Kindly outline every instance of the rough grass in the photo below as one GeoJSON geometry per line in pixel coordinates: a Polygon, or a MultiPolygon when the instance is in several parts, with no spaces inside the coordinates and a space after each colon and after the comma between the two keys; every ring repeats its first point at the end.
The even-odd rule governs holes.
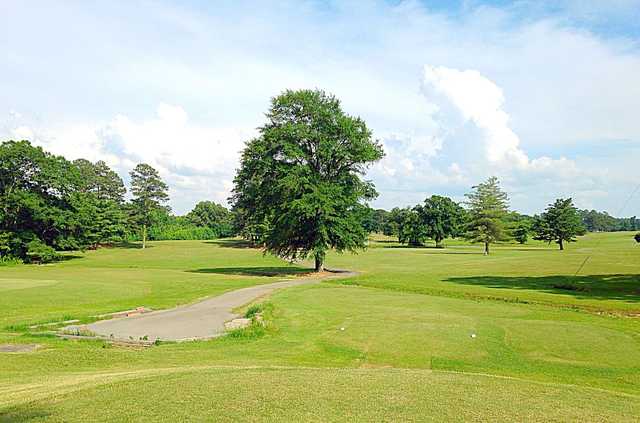
{"type": "Polygon", "coordinates": [[[154,243],[149,250],[113,249],[87,253],[85,257],[46,266],[20,266],[0,269],[0,322],[18,329],[0,334],[0,343],[38,343],[42,347],[30,353],[0,355],[0,421],[140,421],[265,420],[344,421],[363,420],[386,421],[633,421],[640,412],[640,321],[632,315],[639,312],[640,250],[628,234],[590,234],[562,253],[543,244],[499,246],[489,258],[476,253],[481,248],[451,241],[446,250],[398,248],[391,242],[375,242],[363,255],[330,256],[328,266],[362,271],[355,279],[290,288],[274,293],[269,300],[268,329],[255,336],[226,337],[203,342],[171,343],[149,348],[113,347],[97,341],[71,341],[35,336],[24,329],[30,323],[57,317],[86,316],[138,306],[167,307],[240,286],[273,281],[272,272],[290,277],[298,272],[282,262],[236,244],[191,241],[154,243]],[[585,255],[590,255],[579,280],[571,276],[585,255]],[[56,283],[31,284],[42,279],[56,283]]]}

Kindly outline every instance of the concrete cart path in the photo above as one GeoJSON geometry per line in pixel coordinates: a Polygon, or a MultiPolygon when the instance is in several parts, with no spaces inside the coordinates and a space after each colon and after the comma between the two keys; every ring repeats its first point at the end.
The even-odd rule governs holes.
{"type": "Polygon", "coordinates": [[[128,317],[105,320],[82,326],[92,332],[102,337],[118,340],[133,340],[137,341],[145,337],[148,341],[163,340],[177,341],[212,338],[223,334],[225,330],[225,322],[240,317],[231,310],[247,304],[278,289],[288,287],[319,282],[323,280],[355,276],[355,272],[335,271],[326,276],[320,276],[316,275],[271,283],[253,286],[232,291],[199,302],[170,309],[151,312],[128,317]]]}

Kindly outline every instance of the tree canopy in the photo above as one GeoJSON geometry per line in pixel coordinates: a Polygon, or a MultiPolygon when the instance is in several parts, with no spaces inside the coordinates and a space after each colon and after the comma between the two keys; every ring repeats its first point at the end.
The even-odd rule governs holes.
{"type": "Polygon", "coordinates": [[[243,218],[243,226],[251,228],[262,227],[261,240],[268,251],[291,260],[314,256],[316,271],[322,270],[327,249],[333,248],[340,252],[353,251],[365,247],[367,234],[362,224],[364,203],[374,198],[377,194],[372,183],[361,179],[368,166],[383,157],[383,151],[362,119],[345,114],[337,98],[320,90],[286,91],[272,100],[266,123],[260,130],[260,136],[248,142],[242,154],[240,168],[236,176],[231,200],[233,207],[243,218]]]}
{"type": "Polygon", "coordinates": [[[509,238],[505,226],[504,219],[508,212],[508,196],[500,187],[497,177],[490,177],[488,180],[474,187],[472,192],[465,195],[467,198],[466,204],[468,208],[468,217],[467,230],[464,237],[473,242],[482,242],[485,248],[484,250],[485,254],[489,254],[489,247],[491,243],[509,238]]]}

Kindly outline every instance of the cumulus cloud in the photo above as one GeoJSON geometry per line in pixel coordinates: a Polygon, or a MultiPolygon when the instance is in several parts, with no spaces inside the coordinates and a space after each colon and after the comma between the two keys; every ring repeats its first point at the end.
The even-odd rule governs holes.
{"type": "MultiPolygon", "coordinates": [[[[438,106],[437,112],[445,122],[451,122],[453,117],[449,114],[459,112],[462,118],[462,123],[470,121],[484,132],[484,138],[486,157],[491,163],[500,163],[512,165],[519,167],[526,167],[529,163],[527,155],[519,148],[520,142],[518,137],[509,126],[509,116],[504,110],[504,96],[502,90],[494,83],[475,70],[467,70],[463,71],[442,66],[425,65],[422,87],[426,98],[438,106]]],[[[445,131],[449,132],[452,128],[444,127],[445,131]]]]}

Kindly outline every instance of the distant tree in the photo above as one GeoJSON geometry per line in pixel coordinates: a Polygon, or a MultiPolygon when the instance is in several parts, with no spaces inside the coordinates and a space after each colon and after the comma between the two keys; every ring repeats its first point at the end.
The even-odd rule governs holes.
{"type": "Polygon", "coordinates": [[[491,177],[486,181],[473,187],[473,192],[466,194],[467,199],[466,204],[468,208],[468,217],[467,230],[465,234],[466,238],[473,242],[482,242],[484,245],[484,251],[485,255],[489,254],[489,247],[491,243],[508,238],[508,235],[505,229],[504,219],[508,211],[508,197],[506,193],[501,190],[497,177],[491,177]]]}
{"type": "Polygon", "coordinates": [[[408,208],[403,210],[401,214],[402,218],[400,222],[398,232],[399,242],[413,246],[419,246],[423,245],[427,238],[427,228],[424,222],[422,214],[422,207],[418,205],[410,209],[408,208]]]}
{"type": "Polygon", "coordinates": [[[382,227],[382,234],[389,236],[399,236],[399,229],[402,219],[403,208],[395,207],[388,213],[382,227]]]}
{"type": "Polygon", "coordinates": [[[464,222],[465,210],[448,197],[433,195],[424,201],[424,205],[421,207],[420,212],[426,232],[427,237],[432,238],[436,243],[436,247],[443,248],[442,242],[445,238],[458,236],[462,231],[462,226],[464,222]]]}
{"type": "Polygon", "coordinates": [[[249,226],[264,224],[268,228],[262,240],[267,250],[279,256],[293,260],[310,256],[314,257],[316,271],[322,271],[327,250],[333,248],[339,251],[354,251],[365,246],[367,234],[361,223],[363,203],[374,198],[377,194],[372,184],[361,179],[370,164],[383,157],[382,146],[374,139],[362,119],[345,115],[337,98],[318,90],[287,91],[273,99],[267,116],[268,122],[261,128],[259,137],[248,142],[241,158],[240,168],[235,179],[231,204],[249,226]]]}
{"type": "Polygon", "coordinates": [[[534,219],[530,216],[519,213],[515,211],[509,211],[504,220],[506,227],[512,238],[521,244],[525,244],[529,238],[534,219]]]}
{"type": "Polygon", "coordinates": [[[536,218],[533,229],[535,234],[534,239],[547,241],[548,243],[555,241],[559,246],[560,251],[564,249],[564,242],[576,242],[575,236],[584,234],[586,230],[583,224],[577,209],[574,206],[571,198],[564,199],[560,198],[548,206],[545,212],[536,218]]]}
{"type": "Polygon", "coordinates": [[[223,206],[212,201],[202,201],[197,203],[193,210],[188,213],[186,217],[190,222],[197,226],[209,228],[216,233],[218,237],[226,237],[234,235],[233,230],[233,215],[228,209],[223,206]]]}
{"type": "Polygon", "coordinates": [[[82,191],[92,193],[100,200],[110,200],[120,204],[123,203],[126,189],[122,180],[117,173],[110,168],[104,161],[98,161],[94,164],[87,160],[83,159],[78,159],[73,162],[78,168],[82,177],[82,191]]]}
{"type": "Polygon", "coordinates": [[[512,234],[514,239],[520,244],[524,244],[527,243],[529,237],[530,229],[530,228],[527,223],[522,222],[524,223],[519,223],[513,230],[512,234]]]}
{"type": "Polygon", "coordinates": [[[635,241],[639,243],[640,243],[640,232],[638,233],[636,233],[634,237],[635,241]]]}
{"type": "Polygon", "coordinates": [[[162,180],[157,170],[147,164],[139,164],[130,172],[131,182],[131,191],[133,195],[132,206],[135,221],[142,228],[142,248],[146,248],[147,235],[147,231],[154,221],[154,211],[168,208],[164,205],[168,200],[168,187],[162,180]]]}
{"type": "Polygon", "coordinates": [[[74,197],[74,205],[78,210],[77,218],[81,221],[81,226],[86,229],[84,233],[86,244],[95,248],[101,244],[113,242],[123,239],[126,228],[126,217],[123,205],[126,190],[123,182],[116,172],[109,168],[104,161],[99,161],[94,164],[84,159],[77,159],[72,163],[79,169],[81,180],[79,194],[74,197]]]}

